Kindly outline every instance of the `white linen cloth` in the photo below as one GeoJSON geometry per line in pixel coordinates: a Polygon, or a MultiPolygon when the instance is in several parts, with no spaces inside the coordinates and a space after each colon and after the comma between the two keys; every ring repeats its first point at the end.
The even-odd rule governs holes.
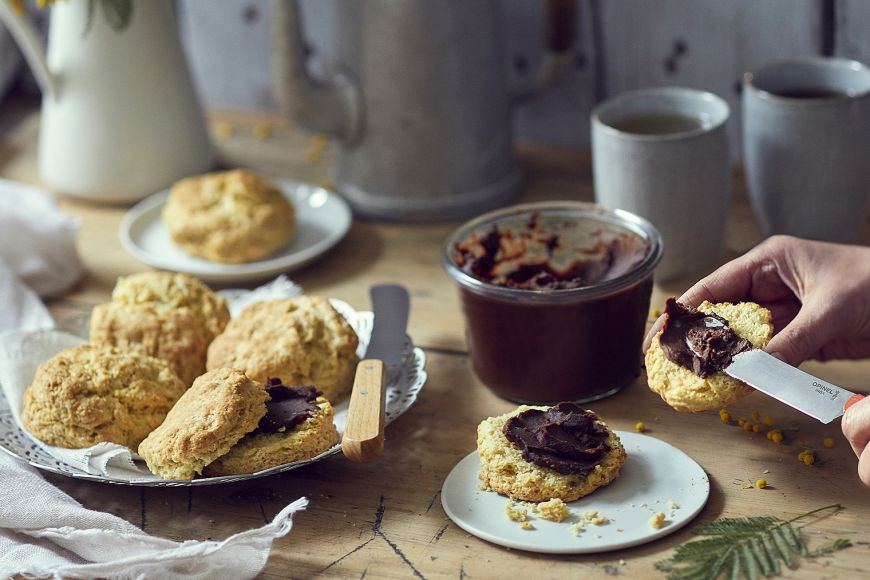
{"type": "MultiPolygon", "coordinates": [[[[264,568],[273,541],[291,531],[293,514],[308,506],[304,497],[286,506],[271,522],[262,527],[238,533],[222,541],[176,541],[151,536],[119,517],[86,508],[48,482],[32,467],[0,450],[0,578],[16,576],[47,578],[100,578],[123,579],[160,578],[174,579],[253,578],[264,568]]],[[[58,350],[82,342],[81,338],[51,330],[54,321],[37,295],[53,295],[68,289],[80,276],[83,268],[74,247],[78,222],[59,211],[49,195],[35,188],[0,179],[0,333],[0,342],[5,358],[0,364],[0,379],[6,397],[18,396],[12,407],[17,420],[22,390],[16,395],[6,388],[11,384],[29,383],[35,370],[33,349],[37,344],[58,350]]],[[[299,294],[299,288],[284,277],[259,292],[268,299],[270,291],[299,294]]],[[[86,465],[96,456],[95,464],[108,463],[113,454],[102,450],[89,455],[86,465]]],[[[79,450],[63,450],[75,454],[79,450]]]]}
{"type": "Polygon", "coordinates": [[[293,514],[307,507],[307,499],[302,498],[288,505],[269,523],[261,527],[236,534],[222,541],[192,541],[178,542],[149,535],[127,521],[110,514],[86,509],[72,498],[46,481],[32,467],[0,452],[0,577],[22,576],[43,578],[182,579],[254,578],[266,564],[273,540],[291,532],[293,514]]]}

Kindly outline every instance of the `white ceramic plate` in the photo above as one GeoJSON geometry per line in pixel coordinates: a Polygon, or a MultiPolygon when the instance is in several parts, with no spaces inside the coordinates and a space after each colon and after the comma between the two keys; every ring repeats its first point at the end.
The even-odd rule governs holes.
{"type": "MultiPolygon", "coordinates": [[[[476,451],[463,458],[454,468],[444,482],[441,499],[445,512],[462,529],[492,543],[512,548],[536,552],[562,554],[593,553],[625,548],[649,542],[675,532],[694,518],[704,506],[709,496],[710,488],[708,476],[698,464],[681,450],[655,438],[631,432],[616,431],[629,455],[620,474],[613,483],[569,504],[572,517],[559,523],[541,519],[529,509],[528,514],[534,530],[523,530],[519,523],[509,519],[505,513],[507,498],[491,491],[481,491],[478,476],[480,461],[476,451]],[[581,521],[588,510],[595,510],[610,521],[604,525],[585,524],[585,530],[576,536],[571,524],[581,521]],[[666,514],[666,525],[658,530],[650,526],[649,519],[658,512],[666,514]],[[675,509],[669,507],[670,501],[678,505],[675,509]]],[[[529,508],[525,504],[519,503],[519,507],[529,508]]]]}
{"type": "Polygon", "coordinates": [[[170,192],[165,191],[152,195],[131,208],[122,220],[119,235],[123,247],[137,259],[153,267],[190,274],[208,282],[234,282],[264,278],[301,267],[326,252],[343,238],[351,225],[352,215],[347,203],[336,194],[318,186],[282,179],[271,179],[295,206],[298,232],[292,241],[265,260],[242,264],[223,264],[194,257],[187,253],[172,241],[164,224],[161,213],[170,192]]]}

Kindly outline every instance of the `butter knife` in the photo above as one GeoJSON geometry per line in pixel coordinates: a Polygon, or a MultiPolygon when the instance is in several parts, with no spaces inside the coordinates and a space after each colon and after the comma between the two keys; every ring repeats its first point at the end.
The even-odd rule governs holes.
{"type": "Polygon", "coordinates": [[[377,285],[370,288],[373,316],[373,329],[364,358],[358,364],[349,406],[347,419],[342,439],[342,451],[347,458],[356,461],[368,461],[381,454],[384,444],[386,378],[390,369],[396,369],[401,365],[410,305],[407,289],[399,285],[377,285]]]}
{"type": "Polygon", "coordinates": [[[760,349],[753,349],[735,355],[729,365],[723,369],[725,373],[826,424],[831,422],[842,415],[848,407],[862,399],[864,395],[857,394],[818,378],[788,364],[760,349]]]}

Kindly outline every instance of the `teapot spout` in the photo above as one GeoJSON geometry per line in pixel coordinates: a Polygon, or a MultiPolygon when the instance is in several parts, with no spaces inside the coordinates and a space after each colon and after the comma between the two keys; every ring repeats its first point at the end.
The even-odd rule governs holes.
{"type": "Polygon", "coordinates": [[[25,18],[17,13],[8,0],[0,0],[0,19],[7,28],[19,47],[25,59],[32,70],[37,81],[44,95],[56,98],[58,91],[57,80],[48,68],[45,50],[39,35],[31,23],[25,18]]]}
{"type": "Polygon", "coordinates": [[[339,76],[328,81],[313,78],[306,68],[298,4],[295,0],[272,0],[271,7],[272,37],[273,43],[272,68],[275,96],[279,106],[297,124],[311,131],[327,134],[339,138],[347,145],[359,139],[362,128],[362,101],[359,89],[350,78],[339,76]]]}

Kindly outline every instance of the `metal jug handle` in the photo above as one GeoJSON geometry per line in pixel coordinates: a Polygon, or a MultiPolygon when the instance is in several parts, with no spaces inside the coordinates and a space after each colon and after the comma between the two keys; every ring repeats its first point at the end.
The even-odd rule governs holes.
{"type": "Polygon", "coordinates": [[[347,73],[326,81],[315,78],[307,71],[302,37],[300,12],[297,0],[271,0],[271,37],[273,45],[271,61],[274,94],[280,108],[298,124],[313,132],[324,133],[342,140],[345,145],[355,142],[361,137],[363,122],[363,103],[358,85],[347,73]]]}
{"type": "Polygon", "coordinates": [[[512,95],[515,101],[522,101],[530,99],[552,85],[559,76],[564,64],[570,60],[576,42],[577,0],[545,0],[543,4],[544,18],[544,45],[546,49],[544,56],[538,66],[531,82],[516,89],[512,95]]]}

